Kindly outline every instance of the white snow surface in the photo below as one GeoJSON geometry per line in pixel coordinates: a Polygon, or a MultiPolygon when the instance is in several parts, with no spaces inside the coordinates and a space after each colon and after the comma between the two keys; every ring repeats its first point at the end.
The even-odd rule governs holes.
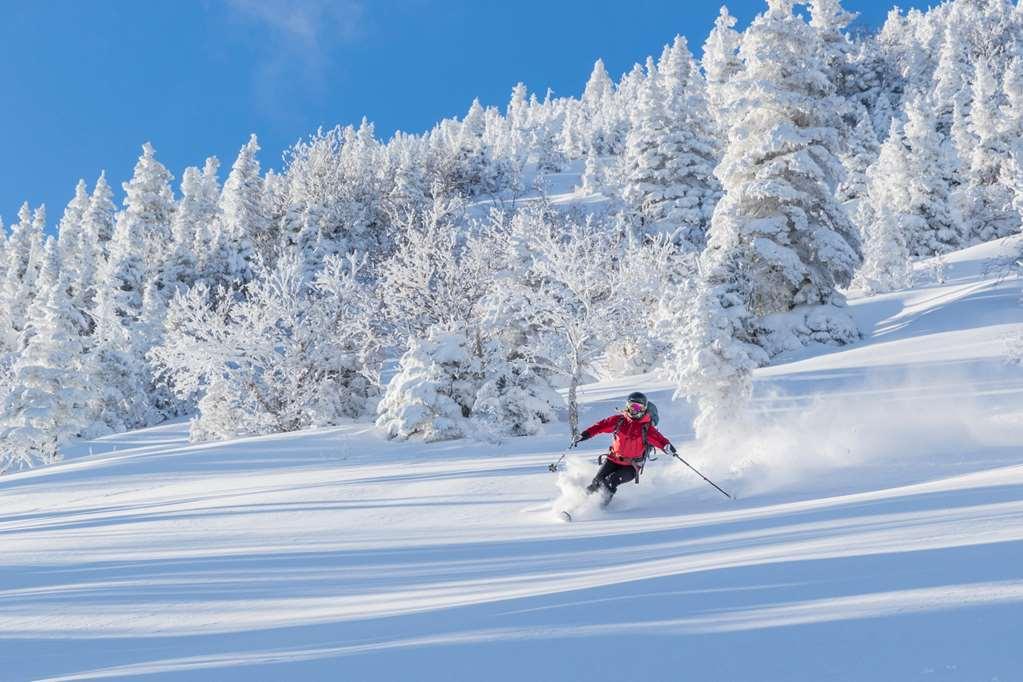
{"type": "Polygon", "coordinates": [[[19,680],[749,680],[1023,680],[1023,451],[1023,369],[1006,362],[1009,345],[1023,330],[1020,281],[1008,266],[1022,244],[1011,238],[947,256],[944,284],[929,283],[925,263],[912,290],[849,301],[865,339],[852,347],[805,349],[756,374],[754,423],[713,445],[692,443],[690,411],[664,380],[650,375],[589,385],[582,392],[584,422],[609,415],[632,389],[646,390],[660,407],[662,429],[690,462],[738,498],[729,500],[665,455],[648,465],[640,485],[626,484],[605,512],[583,503],[573,523],[559,522],[555,510],[580,496],[607,438],[585,442],[556,476],[546,471],[569,437],[564,423],[550,425],[542,435],[493,444],[465,441],[391,443],[369,424],[189,446],[183,422],[68,447],[65,463],[0,478],[0,680],[19,680]]]}

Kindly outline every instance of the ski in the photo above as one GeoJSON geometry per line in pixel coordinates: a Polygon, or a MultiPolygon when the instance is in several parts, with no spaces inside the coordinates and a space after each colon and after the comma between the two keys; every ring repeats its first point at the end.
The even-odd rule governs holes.
{"type": "Polygon", "coordinates": [[[571,514],[566,510],[561,510],[559,513],[559,517],[566,522],[570,522],[573,520],[571,514]]]}

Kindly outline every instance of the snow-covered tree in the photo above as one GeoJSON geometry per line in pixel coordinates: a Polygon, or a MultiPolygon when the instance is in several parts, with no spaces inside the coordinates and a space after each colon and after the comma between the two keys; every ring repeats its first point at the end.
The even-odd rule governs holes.
{"type": "Polygon", "coordinates": [[[933,78],[933,99],[938,131],[947,137],[951,133],[954,109],[959,105],[964,111],[968,108],[972,98],[970,88],[972,70],[963,40],[962,27],[950,23],[945,26],[939,54],[933,78]]]}
{"type": "Polygon", "coordinates": [[[729,99],[726,92],[729,83],[740,71],[743,66],[738,54],[742,36],[734,29],[737,20],[729,12],[726,6],[722,6],[714,27],[703,46],[702,68],[706,77],[710,111],[717,125],[717,130],[720,135],[726,134],[727,104],[729,99]]]}
{"type": "Polygon", "coordinates": [[[0,473],[59,460],[58,446],[86,431],[89,425],[87,373],[83,371],[84,351],[79,334],[82,323],[68,296],[67,276],[61,273],[57,243],[52,238],[46,246],[38,296],[29,313],[29,324],[33,331],[24,350],[13,365],[10,380],[10,391],[4,396],[0,413],[0,473]]]}
{"type": "Polygon", "coordinates": [[[198,415],[192,423],[191,438],[201,440],[260,434],[334,424],[343,419],[361,417],[373,409],[378,385],[380,345],[373,323],[374,301],[359,278],[364,261],[330,257],[312,281],[298,253],[284,254],[272,267],[258,266],[255,279],[245,286],[243,298],[228,297],[214,302],[204,282],[174,297],[167,311],[164,342],[149,353],[162,378],[171,385],[182,401],[201,396],[198,415]]]}
{"type": "Polygon", "coordinates": [[[409,337],[421,337],[428,328],[458,321],[464,326],[473,326],[481,303],[492,279],[489,270],[493,265],[482,258],[466,258],[471,252],[460,235],[458,222],[462,215],[462,203],[437,198],[427,210],[405,216],[400,223],[401,229],[394,254],[380,265],[379,282],[383,315],[402,342],[409,337]]]}
{"type": "Polygon", "coordinates": [[[42,206],[33,212],[25,202],[19,210],[17,223],[13,225],[6,246],[6,266],[0,296],[0,355],[19,352],[24,347],[26,323],[28,311],[36,295],[36,279],[41,266],[43,229],[45,224],[45,210],[42,206]]]}
{"type": "Polygon", "coordinates": [[[841,202],[855,202],[863,199],[867,190],[867,181],[866,174],[868,167],[877,160],[880,147],[878,139],[866,109],[860,107],[858,119],[849,137],[848,143],[841,157],[845,170],[845,174],[837,189],[836,197],[841,202]]]}
{"type": "Polygon", "coordinates": [[[545,373],[560,376],[568,382],[569,421],[573,434],[578,434],[577,389],[588,372],[592,372],[610,342],[619,336],[622,307],[631,303],[619,290],[616,270],[609,266],[609,255],[618,252],[616,237],[602,230],[592,221],[559,220],[538,207],[519,212],[512,220],[508,246],[521,260],[521,271],[513,278],[496,287],[490,298],[486,316],[492,327],[501,326],[519,330],[524,336],[523,353],[528,361],[545,373]]]}
{"type": "Polygon", "coordinates": [[[928,256],[949,251],[963,245],[962,230],[953,208],[950,193],[953,160],[936,127],[936,121],[925,99],[918,95],[908,99],[905,108],[905,141],[909,149],[908,172],[895,181],[908,190],[910,205],[899,212],[917,217],[904,219],[904,223],[911,231],[906,237],[911,253],[916,256],[928,256]]]}
{"type": "Polygon", "coordinates": [[[188,167],[182,175],[181,194],[172,224],[173,246],[163,271],[161,286],[163,299],[168,300],[181,288],[187,288],[204,275],[200,265],[209,259],[207,242],[211,225],[218,219],[219,186],[216,178],[219,162],[215,157],[209,157],[202,171],[195,167],[188,167]]]}
{"type": "Polygon", "coordinates": [[[565,168],[566,158],[561,143],[562,127],[564,123],[564,114],[556,110],[552,103],[549,92],[544,104],[539,103],[534,96],[530,99],[529,118],[529,144],[539,173],[543,174],[560,172],[565,168]]]}
{"type": "Polygon", "coordinates": [[[1006,135],[1006,122],[1002,115],[1002,94],[990,64],[985,60],[979,60],[975,66],[970,114],[970,127],[976,142],[964,160],[966,181],[958,193],[958,203],[965,229],[971,240],[986,241],[1016,233],[1020,227],[1020,215],[1012,207],[1012,190],[1002,182],[1003,170],[1010,158],[1010,141],[1006,135]]]}
{"type": "Polygon", "coordinates": [[[690,361],[676,371],[681,393],[697,398],[705,414],[721,414],[719,407],[747,395],[750,369],[768,357],[751,343],[773,354],[810,339],[849,342],[859,334],[850,318],[842,322],[842,298],[835,288],[848,285],[859,262],[858,242],[853,225],[833,196],[842,171],[838,158],[840,106],[816,48],[818,35],[793,9],[793,0],[769,0],[767,12],[757,17],[743,37],[740,52],[744,69],[731,81],[727,106],[732,122],[726,152],[717,172],[726,193],[715,209],[701,269],[704,274],[691,336],[699,352],[679,354],[690,361]],[[826,315],[812,309],[822,304],[832,309],[826,315]],[[798,315],[789,314],[798,306],[798,315]]]}
{"type": "MultiPolygon", "coordinates": [[[[58,238],[60,247],[62,267],[68,272],[72,282],[82,266],[82,252],[83,248],[82,229],[82,222],[85,212],[88,208],[90,200],[85,181],[80,179],[77,184],[74,196],[65,209],[64,213],[58,225],[58,238]]],[[[93,244],[84,244],[84,248],[91,250],[93,244]]]]}
{"type": "Polygon", "coordinates": [[[215,227],[221,238],[216,241],[220,249],[217,254],[224,282],[217,282],[236,288],[243,286],[252,278],[256,258],[263,241],[268,238],[268,222],[264,213],[263,198],[263,180],[260,174],[260,166],[256,156],[260,148],[254,133],[240,151],[224,184],[219,207],[219,220],[215,227]]]}
{"type": "Polygon", "coordinates": [[[143,145],[143,154],[139,158],[130,181],[122,184],[125,194],[123,211],[118,215],[115,233],[120,231],[123,236],[129,234],[138,241],[130,246],[137,254],[142,265],[142,282],[158,277],[173,244],[171,227],[175,205],[170,183],[174,176],[156,159],[154,147],[148,142],[143,145]]]}
{"type": "Polygon", "coordinates": [[[712,171],[717,162],[718,150],[710,125],[704,85],[684,39],[678,37],[665,51],[658,67],[648,60],[647,75],[632,113],[632,124],[627,139],[624,159],[624,198],[637,214],[646,232],[665,232],[696,249],[703,245],[705,228],[721,191],[712,171]]]}
{"type": "MultiPolygon", "coordinates": [[[[116,207],[113,201],[113,194],[105,178],[105,173],[101,173],[95,184],[88,203],[81,217],[78,266],[76,272],[70,273],[73,299],[77,308],[84,313],[93,307],[97,283],[97,276],[108,255],[109,242],[114,234],[116,207]]],[[[86,331],[90,333],[93,326],[91,319],[86,319],[86,331]]]]}
{"type": "Polygon", "coordinates": [[[866,173],[866,192],[857,208],[857,222],[861,226],[864,259],[854,284],[870,293],[884,293],[908,285],[910,274],[910,255],[907,243],[909,237],[919,234],[926,225],[924,218],[914,212],[910,187],[911,181],[910,150],[907,143],[902,122],[895,118],[888,136],[880,149],[877,161],[869,167],[866,173]]]}
{"type": "Polygon", "coordinates": [[[519,354],[508,350],[498,341],[489,342],[484,354],[482,374],[485,378],[477,391],[472,408],[472,417],[494,433],[515,436],[524,436],[536,434],[544,424],[554,420],[559,407],[564,406],[564,400],[551,386],[547,379],[519,354]]]}
{"type": "Polygon", "coordinates": [[[481,379],[481,359],[475,351],[473,333],[458,323],[431,325],[423,338],[411,338],[408,348],[399,361],[398,373],[390,381],[385,394],[379,405],[379,415],[376,423],[389,437],[404,440],[418,436],[427,441],[436,441],[463,437],[474,432],[470,419],[481,379]]]}
{"type": "MultiPolygon", "coordinates": [[[[844,9],[840,0],[809,0],[810,25],[818,35],[818,49],[820,49],[820,61],[833,84],[837,93],[846,97],[853,88],[849,81],[854,80],[851,58],[855,48],[845,32],[849,24],[855,19],[857,15],[844,9]]],[[[851,113],[854,109],[850,107],[846,113],[851,113]]]]}
{"type": "Polygon", "coordinates": [[[754,369],[768,362],[768,355],[758,344],[754,332],[753,316],[748,305],[751,295],[749,278],[742,273],[743,262],[730,264],[717,263],[699,279],[681,286],[676,299],[679,311],[687,311],[675,331],[670,357],[669,373],[677,386],[676,396],[690,399],[699,410],[693,426],[697,437],[703,439],[718,435],[743,414],[752,393],[752,374],[754,369]]]}
{"type": "Polygon", "coordinates": [[[664,365],[671,348],[674,335],[685,323],[689,312],[688,293],[679,293],[697,276],[696,261],[698,254],[678,246],[669,237],[664,236],[654,239],[628,241],[615,265],[620,290],[628,293],[630,304],[622,308],[621,336],[607,348],[605,355],[605,370],[613,376],[626,376],[647,372],[664,365]]]}
{"type": "MultiPolygon", "coordinates": [[[[146,220],[147,213],[132,211],[130,215],[121,214],[116,224],[115,232],[109,243],[109,256],[98,272],[94,306],[91,315],[96,325],[91,340],[93,381],[97,388],[91,409],[111,431],[116,432],[130,428],[154,423],[158,419],[149,394],[152,373],[140,351],[146,348],[145,329],[142,325],[144,295],[148,282],[145,230],[151,227],[146,220]]],[[[137,193],[132,200],[132,206],[139,208],[146,205],[148,199],[137,193]]],[[[142,179],[151,175],[144,170],[148,164],[140,163],[144,173],[136,173],[136,178],[142,179]]],[[[147,182],[143,180],[135,187],[140,193],[147,182]]]]}
{"type": "MultiPolygon", "coordinates": [[[[841,303],[836,287],[847,286],[859,261],[855,228],[833,194],[843,171],[838,160],[838,107],[832,85],[822,70],[818,50],[812,50],[818,37],[799,15],[793,14],[791,0],[770,0],[769,9],[755,20],[743,38],[741,53],[745,67],[733,84],[731,108],[742,124],[732,127],[725,156],[717,172],[726,193],[713,214],[705,271],[714,271],[739,261],[753,282],[750,312],[758,316],[787,312],[796,306],[841,303]]],[[[848,337],[835,338],[838,342],[850,341],[848,337]]]]}
{"type": "Polygon", "coordinates": [[[428,204],[429,187],[425,173],[423,151],[417,148],[413,139],[409,136],[400,136],[395,140],[398,151],[398,163],[396,168],[393,186],[388,195],[388,201],[393,212],[398,215],[405,215],[425,209],[428,204]]]}

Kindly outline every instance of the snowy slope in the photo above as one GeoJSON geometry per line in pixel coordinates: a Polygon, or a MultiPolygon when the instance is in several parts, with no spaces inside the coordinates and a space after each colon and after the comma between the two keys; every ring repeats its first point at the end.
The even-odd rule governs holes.
{"type": "Polygon", "coordinates": [[[0,679],[391,680],[1023,680],[1020,627],[1023,599],[1023,370],[1004,362],[1008,340],[1023,332],[1020,283],[1005,265],[1021,244],[1006,240],[949,257],[944,285],[929,284],[926,268],[914,290],[850,303],[867,337],[848,349],[809,349],[757,374],[757,425],[714,450],[690,442],[688,411],[655,376],[587,386],[583,419],[605,416],[636,388],[649,389],[661,407],[663,426],[687,458],[739,498],[729,502],[679,464],[663,457],[650,465],[641,486],[625,485],[607,513],[583,509],[577,523],[558,523],[551,511],[553,500],[592,474],[600,443],[570,457],[568,469],[555,477],[545,469],[567,441],[564,426],[497,446],[462,441],[432,444],[386,442],[366,424],[191,447],[183,423],[107,438],[71,448],[65,464],[0,478],[0,679]]]}

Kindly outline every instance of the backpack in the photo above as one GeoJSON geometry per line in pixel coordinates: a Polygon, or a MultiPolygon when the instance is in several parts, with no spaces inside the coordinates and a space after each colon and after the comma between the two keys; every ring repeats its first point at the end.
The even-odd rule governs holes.
{"type": "MultiPolygon", "coordinates": [[[[656,405],[652,402],[648,401],[647,406],[647,412],[650,416],[650,424],[643,425],[642,434],[642,438],[645,449],[643,457],[635,459],[633,465],[636,471],[634,483],[639,484],[639,479],[646,462],[648,459],[652,460],[657,458],[649,457],[653,448],[647,441],[647,432],[649,425],[651,424],[656,427],[659,421],[659,415],[656,405]]],[[[612,434],[612,437],[617,434],[618,430],[627,418],[623,415],[619,420],[612,434]]],[[[599,461],[602,465],[603,456],[602,455],[599,461]]]]}

